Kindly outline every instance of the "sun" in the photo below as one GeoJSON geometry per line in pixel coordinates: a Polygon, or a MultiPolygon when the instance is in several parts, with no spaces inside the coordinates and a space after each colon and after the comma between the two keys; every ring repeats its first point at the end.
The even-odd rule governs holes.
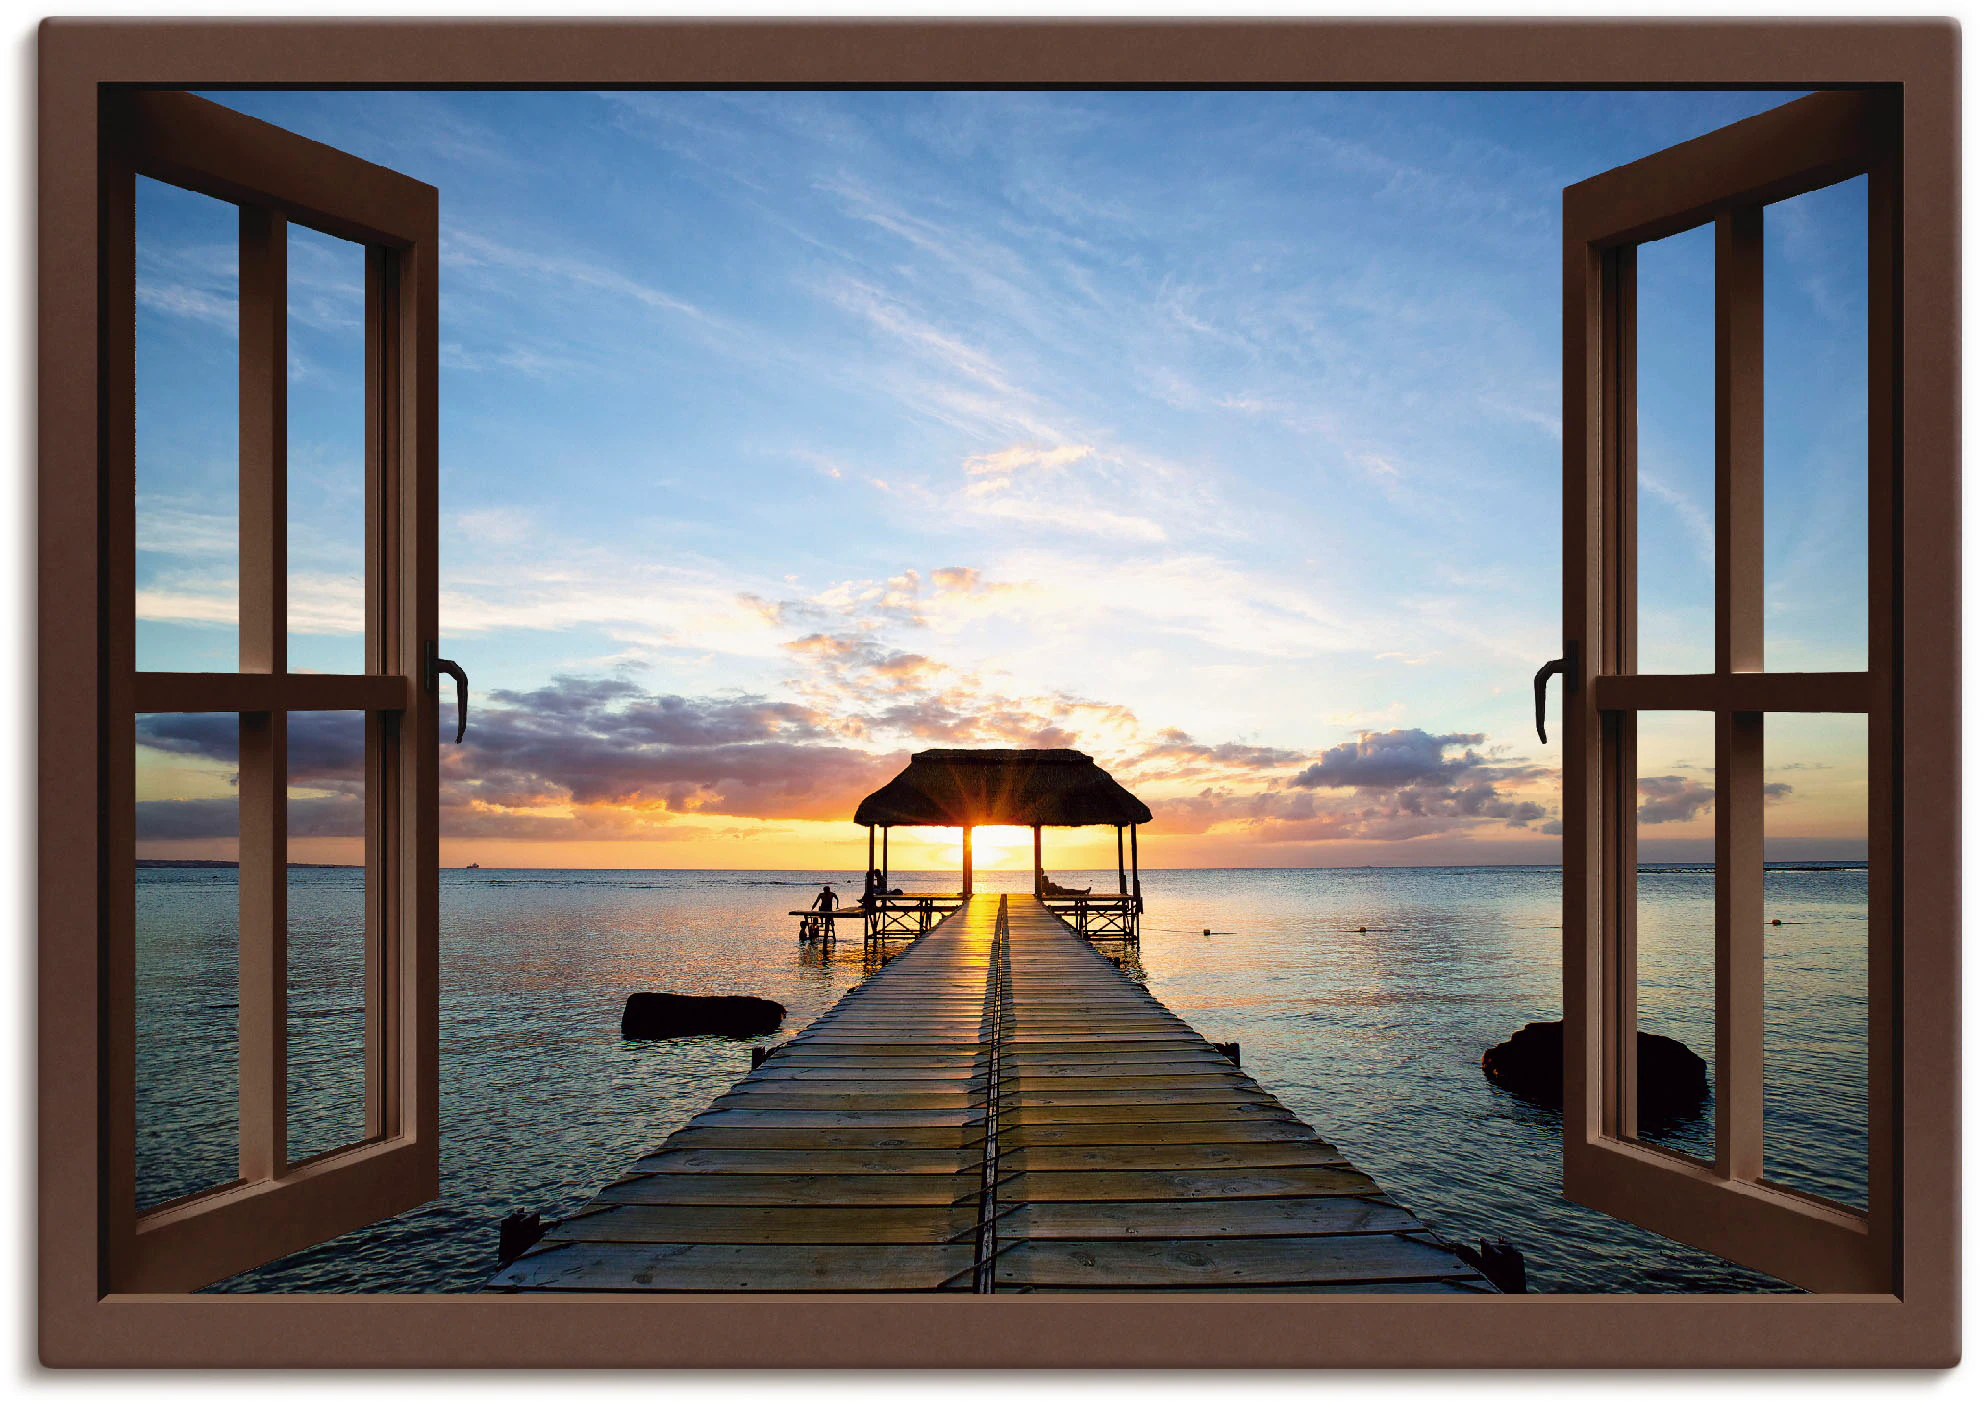
{"type": "Polygon", "coordinates": [[[1032,833],[1030,828],[1014,826],[983,826],[973,829],[973,845],[974,865],[983,868],[1030,869],[1032,858],[1032,833]]]}

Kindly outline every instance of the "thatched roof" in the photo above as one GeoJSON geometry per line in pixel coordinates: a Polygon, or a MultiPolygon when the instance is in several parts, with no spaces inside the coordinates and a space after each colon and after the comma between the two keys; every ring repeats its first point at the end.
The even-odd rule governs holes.
{"type": "Polygon", "coordinates": [[[861,801],[854,820],[862,825],[959,827],[968,825],[1063,826],[1138,824],[1151,821],[1151,811],[1083,753],[1069,749],[933,749],[914,754],[908,767],[888,784],[861,801]]]}

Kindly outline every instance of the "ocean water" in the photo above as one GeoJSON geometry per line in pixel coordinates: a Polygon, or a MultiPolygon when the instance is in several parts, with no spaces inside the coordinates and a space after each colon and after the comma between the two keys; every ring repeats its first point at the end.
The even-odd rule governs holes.
{"type": "MultiPolygon", "coordinates": [[[[1534,1291],[1753,1291],[1785,1286],[1563,1200],[1558,1192],[1559,1117],[1487,1083],[1480,1054],[1528,1021],[1559,1017],[1560,880],[1555,868],[1147,871],[1145,938],[1130,972],[1210,1039],[1241,1042],[1244,1067],[1448,1240],[1506,1237],[1524,1251],[1534,1291]]],[[[626,994],[642,990],[758,994],[786,1004],[789,1035],[865,977],[858,937],[826,953],[798,945],[793,917],[825,879],[858,893],[858,872],[444,871],[441,876],[442,1193],[436,1201],[215,1286],[230,1291],[473,1291],[495,1270],[496,1223],[513,1208],[568,1214],[749,1069],[749,1041],[622,1042],[617,1023],[626,994]]],[[[1849,1202],[1865,1202],[1865,869],[1815,866],[1768,872],[1766,1032],[1766,1166],[1778,1182],[1849,1202]]],[[[226,869],[153,868],[140,871],[139,1185],[148,1206],[229,1180],[234,1160],[234,873],[226,869]]],[[[360,1123],[362,872],[292,870],[291,1138],[297,1157],[357,1137],[360,1123]]],[[[1645,868],[1640,877],[1642,1027],[1680,1038],[1713,1064],[1712,873],[1697,867],[1645,868]]],[[[1704,1157],[1712,1152],[1713,1104],[1695,1119],[1648,1129],[1655,1143],[1704,1157]]],[[[979,889],[1028,890],[1031,873],[980,872],[979,889]]],[[[955,889],[955,874],[902,874],[907,889],[955,889]]],[[[1112,885],[1115,873],[1060,873],[1058,880],[1112,885]]]]}

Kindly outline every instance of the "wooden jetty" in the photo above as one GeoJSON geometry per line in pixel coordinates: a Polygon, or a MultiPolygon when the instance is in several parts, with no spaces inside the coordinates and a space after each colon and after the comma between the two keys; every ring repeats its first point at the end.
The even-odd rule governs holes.
{"type": "Polygon", "coordinates": [[[961,1292],[1122,1291],[1494,1292],[1493,1286],[1231,1061],[1116,967],[1038,897],[974,894],[597,1196],[489,1282],[492,1291],[706,1292],[935,1291],[961,1292]]]}

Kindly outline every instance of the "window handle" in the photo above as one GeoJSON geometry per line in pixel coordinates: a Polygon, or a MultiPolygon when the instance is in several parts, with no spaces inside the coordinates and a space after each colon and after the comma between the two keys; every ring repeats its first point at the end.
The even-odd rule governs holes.
{"type": "Polygon", "coordinates": [[[429,693],[438,697],[440,676],[445,673],[453,678],[456,684],[457,722],[456,744],[462,743],[466,728],[468,713],[468,680],[462,667],[453,660],[438,657],[438,644],[431,641],[427,644],[427,686],[429,693]]]}
{"type": "Polygon", "coordinates": [[[1545,727],[1547,681],[1552,674],[1561,674],[1565,677],[1567,691],[1575,693],[1579,686],[1578,647],[1576,641],[1567,641],[1565,656],[1545,663],[1535,675],[1534,682],[1536,725],[1539,742],[1548,744],[1545,727]]]}

